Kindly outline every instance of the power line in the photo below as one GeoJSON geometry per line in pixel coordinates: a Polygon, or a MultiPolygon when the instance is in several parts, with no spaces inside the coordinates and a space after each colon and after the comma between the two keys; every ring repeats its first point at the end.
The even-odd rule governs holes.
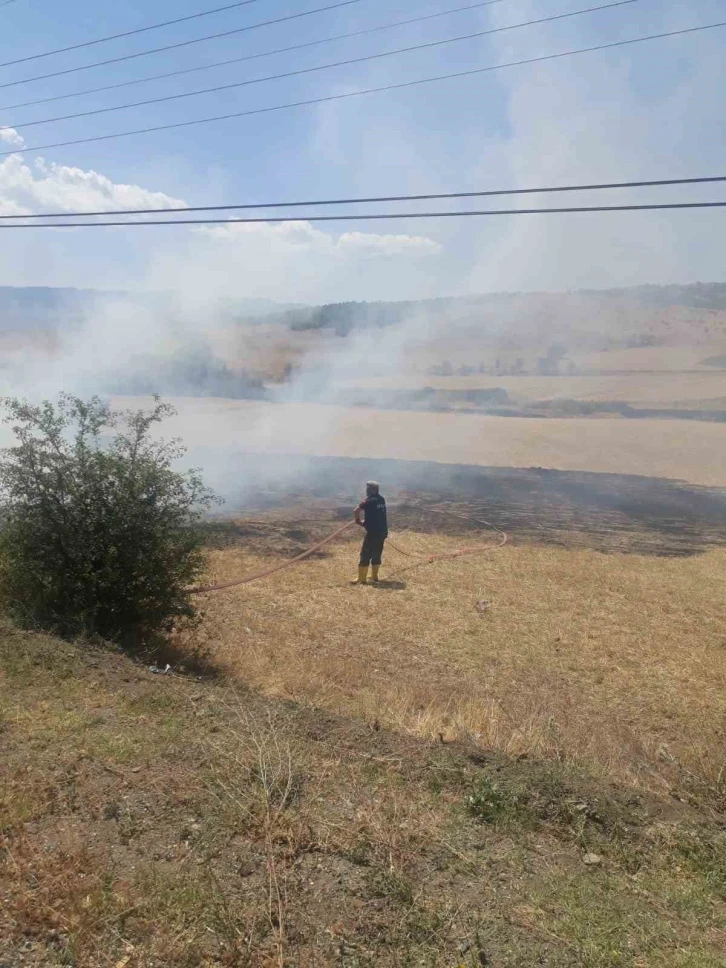
{"type": "MultiPolygon", "coordinates": [[[[382,86],[264,107],[188,121],[153,126],[121,132],[35,146],[23,147],[22,151],[36,151],[104,141],[120,138],[182,128],[207,123],[269,113],[292,108],[332,102],[365,95],[409,88],[424,84],[490,72],[506,68],[550,61],[580,54],[615,48],[657,39],[683,35],[726,26],[726,21],[624,40],[501,64],[382,86]]],[[[0,152],[0,157],[19,153],[16,149],[0,152]]]]}
{"type": "Polygon", "coordinates": [[[492,196],[601,190],[608,189],[625,189],[639,187],[656,187],[726,182],[726,175],[701,177],[586,184],[517,189],[507,189],[431,194],[367,197],[281,202],[204,206],[189,206],[159,209],[159,208],[28,214],[20,215],[0,215],[0,220],[58,218],[152,214],[168,214],[186,212],[203,212],[258,209],[327,206],[346,204],[364,204],[389,202],[445,200],[492,196]]]}
{"type": "Polygon", "coordinates": [[[325,6],[232,29],[221,32],[131,54],[124,55],[92,63],[19,80],[7,82],[0,84],[0,89],[17,86],[35,81],[48,79],[75,73],[97,67],[105,66],[130,60],[157,53],[164,52],[190,46],[199,43],[227,37],[263,27],[275,25],[295,20],[315,14],[348,6],[363,0],[341,0],[325,6]]]}
{"type": "Polygon", "coordinates": [[[283,53],[287,53],[341,40],[357,37],[411,24],[427,21],[462,12],[474,10],[497,3],[504,0],[483,0],[470,5],[453,8],[424,16],[389,23],[290,46],[219,61],[204,65],[181,69],[81,91],[18,103],[0,108],[0,112],[19,108],[53,102],[103,92],[182,75],[204,71],[220,67],[263,58],[283,53]]]}
{"type": "Polygon", "coordinates": [[[30,55],[0,64],[0,68],[19,64],[48,57],[57,54],[64,53],[147,32],[176,24],[198,19],[218,13],[246,6],[260,1],[258,0],[240,0],[234,3],[163,22],[107,36],[65,47],[30,55]]]}
{"type": "Polygon", "coordinates": [[[339,67],[368,62],[405,53],[434,48],[528,26],[542,24],[631,4],[640,0],[614,0],[614,2],[510,25],[482,30],[451,38],[433,41],[392,50],[338,61],[306,68],[245,80],[193,91],[158,97],[122,105],[99,108],[67,115],[26,122],[6,124],[1,129],[17,129],[108,113],[214,93],[275,80],[299,76],[339,67]]]}
{"type": "Polygon", "coordinates": [[[0,224],[0,231],[4,229],[54,228],[77,228],[123,226],[127,227],[173,225],[197,225],[272,224],[296,222],[323,222],[398,219],[447,218],[482,216],[581,213],[662,210],[696,209],[726,207],[726,201],[714,202],[668,203],[633,205],[519,209],[483,210],[405,213],[382,213],[300,216],[274,218],[188,219],[147,220],[134,222],[124,221],[72,222],[0,224]]]}

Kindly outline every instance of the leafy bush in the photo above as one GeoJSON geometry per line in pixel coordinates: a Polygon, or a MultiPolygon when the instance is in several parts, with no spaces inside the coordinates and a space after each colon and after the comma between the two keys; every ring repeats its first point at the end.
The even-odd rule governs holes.
{"type": "Polygon", "coordinates": [[[86,401],[63,394],[56,405],[47,402],[37,406],[12,398],[3,401],[17,444],[0,452],[0,591],[5,609],[19,624],[47,629],[63,636],[89,635],[134,648],[151,644],[155,637],[169,631],[176,620],[193,617],[195,611],[185,590],[203,568],[199,522],[202,510],[214,500],[196,472],[178,473],[171,466],[185,451],[178,441],[155,440],[153,427],[176,412],[157,398],[151,410],[115,412],[96,397],[86,401]]]}

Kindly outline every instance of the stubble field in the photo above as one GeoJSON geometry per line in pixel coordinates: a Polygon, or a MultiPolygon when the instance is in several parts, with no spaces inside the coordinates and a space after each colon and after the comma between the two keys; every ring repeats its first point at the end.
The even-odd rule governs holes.
{"type": "MultiPolygon", "coordinates": [[[[278,404],[260,402],[186,398],[174,401],[180,414],[168,424],[167,432],[182,437],[191,449],[215,448],[232,456],[236,453],[382,458],[505,467],[544,467],[552,469],[674,478],[708,486],[726,486],[726,424],[668,419],[629,420],[609,417],[590,419],[497,417],[488,415],[380,410],[308,403],[278,404]]],[[[114,401],[124,407],[148,402],[134,397],[114,401]]]]}

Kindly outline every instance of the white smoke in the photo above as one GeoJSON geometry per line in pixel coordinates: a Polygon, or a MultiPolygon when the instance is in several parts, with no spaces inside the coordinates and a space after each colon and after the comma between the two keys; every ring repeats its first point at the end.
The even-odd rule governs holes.
{"type": "MultiPolygon", "coordinates": [[[[0,282],[9,285],[69,285],[166,293],[161,300],[107,298],[74,326],[57,328],[44,352],[36,345],[3,346],[5,389],[48,397],[60,388],[85,393],[118,375],[133,374],[142,356],[169,357],[182,349],[246,367],[263,330],[242,329],[225,308],[243,298],[317,304],[345,300],[400,299],[507,290],[548,290],[722,278],[722,214],[711,212],[582,215],[414,222],[416,231],[393,231],[331,230],[303,220],[285,224],[227,225],[207,229],[169,228],[0,233],[0,282]]],[[[718,31],[701,35],[520,68],[426,90],[410,110],[405,96],[326,104],[315,111],[308,149],[318,165],[338,166],[350,173],[351,194],[443,191],[707,174],[704,158],[718,158],[726,133],[726,116],[714,110],[714,92],[724,88],[726,72],[718,31]],[[459,133],[442,138],[438,129],[450,123],[459,133]]],[[[414,310],[396,326],[366,328],[339,339],[329,329],[299,341],[293,381],[272,391],[277,404],[241,408],[235,417],[215,411],[220,427],[203,430],[212,445],[234,439],[234,420],[252,421],[244,430],[245,444],[265,450],[281,439],[318,453],[332,452],[340,429],[335,404],[352,383],[403,374],[421,343],[452,335],[460,322],[456,313],[442,307],[432,312],[414,310]]],[[[0,213],[178,207],[184,204],[174,193],[116,181],[96,171],[17,154],[0,159],[0,213]]],[[[623,18],[607,13],[499,36],[466,55],[476,67],[718,19],[721,4],[704,0],[696,13],[670,1],[657,9],[634,3],[623,18]]],[[[480,12],[482,25],[496,25],[543,15],[540,3],[522,1],[514,15],[505,3],[480,12]]],[[[631,201],[631,194],[615,192],[572,196],[527,196],[535,204],[610,204],[631,201]]],[[[501,307],[481,312],[481,341],[515,324],[527,313],[501,307]]],[[[357,86],[400,81],[400,69],[391,60],[375,63],[357,86]]],[[[677,201],[713,197],[713,190],[691,188],[667,193],[677,201]]],[[[21,135],[5,127],[0,140],[11,148],[24,148],[21,135]]],[[[544,313],[533,336],[545,339],[553,317],[544,313]]],[[[348,90],[348,81],[330,81],[330,92],[348,90]]],[[[636,200],[659,200],[664,194],[640,193],[636,200]]],[[[269,339],[293,340],[279,331],[269,339]]],[[[475,207],[506,207],[483,201],[475,207]]]]}

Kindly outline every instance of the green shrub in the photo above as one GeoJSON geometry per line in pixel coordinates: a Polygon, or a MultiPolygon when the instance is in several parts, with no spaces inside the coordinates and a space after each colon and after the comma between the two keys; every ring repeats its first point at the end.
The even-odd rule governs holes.
{"type": "Polygon", "coordinates": [[[482,777],[476,788],[468,797],[466,802],[467,808],[471,815],[481,823],[496,824],[502,821],[516,806],[516,800],[498,785],[486,777],[482,777]]]}
{"type": "Polygon", "coordinates": [[[155,439],[154,426],[176,411],[156,398],[152,410],[114,412],[97,397],[85,401],[63,394],[55,405],[47,401],[37,406],[12,398],[3,401],[17,443],[0,454],[0,594],[5,611],[22,626],[42,628],[67,637],[88,635],[133,648],[146,647],[169,630],[177,620],[195,615],[186,589],[204,566],[199,525],[202,510],[214,500],[195,470],[182,474],[172,469],[175,460],[185,453],[179,442],[155,439]]]}

